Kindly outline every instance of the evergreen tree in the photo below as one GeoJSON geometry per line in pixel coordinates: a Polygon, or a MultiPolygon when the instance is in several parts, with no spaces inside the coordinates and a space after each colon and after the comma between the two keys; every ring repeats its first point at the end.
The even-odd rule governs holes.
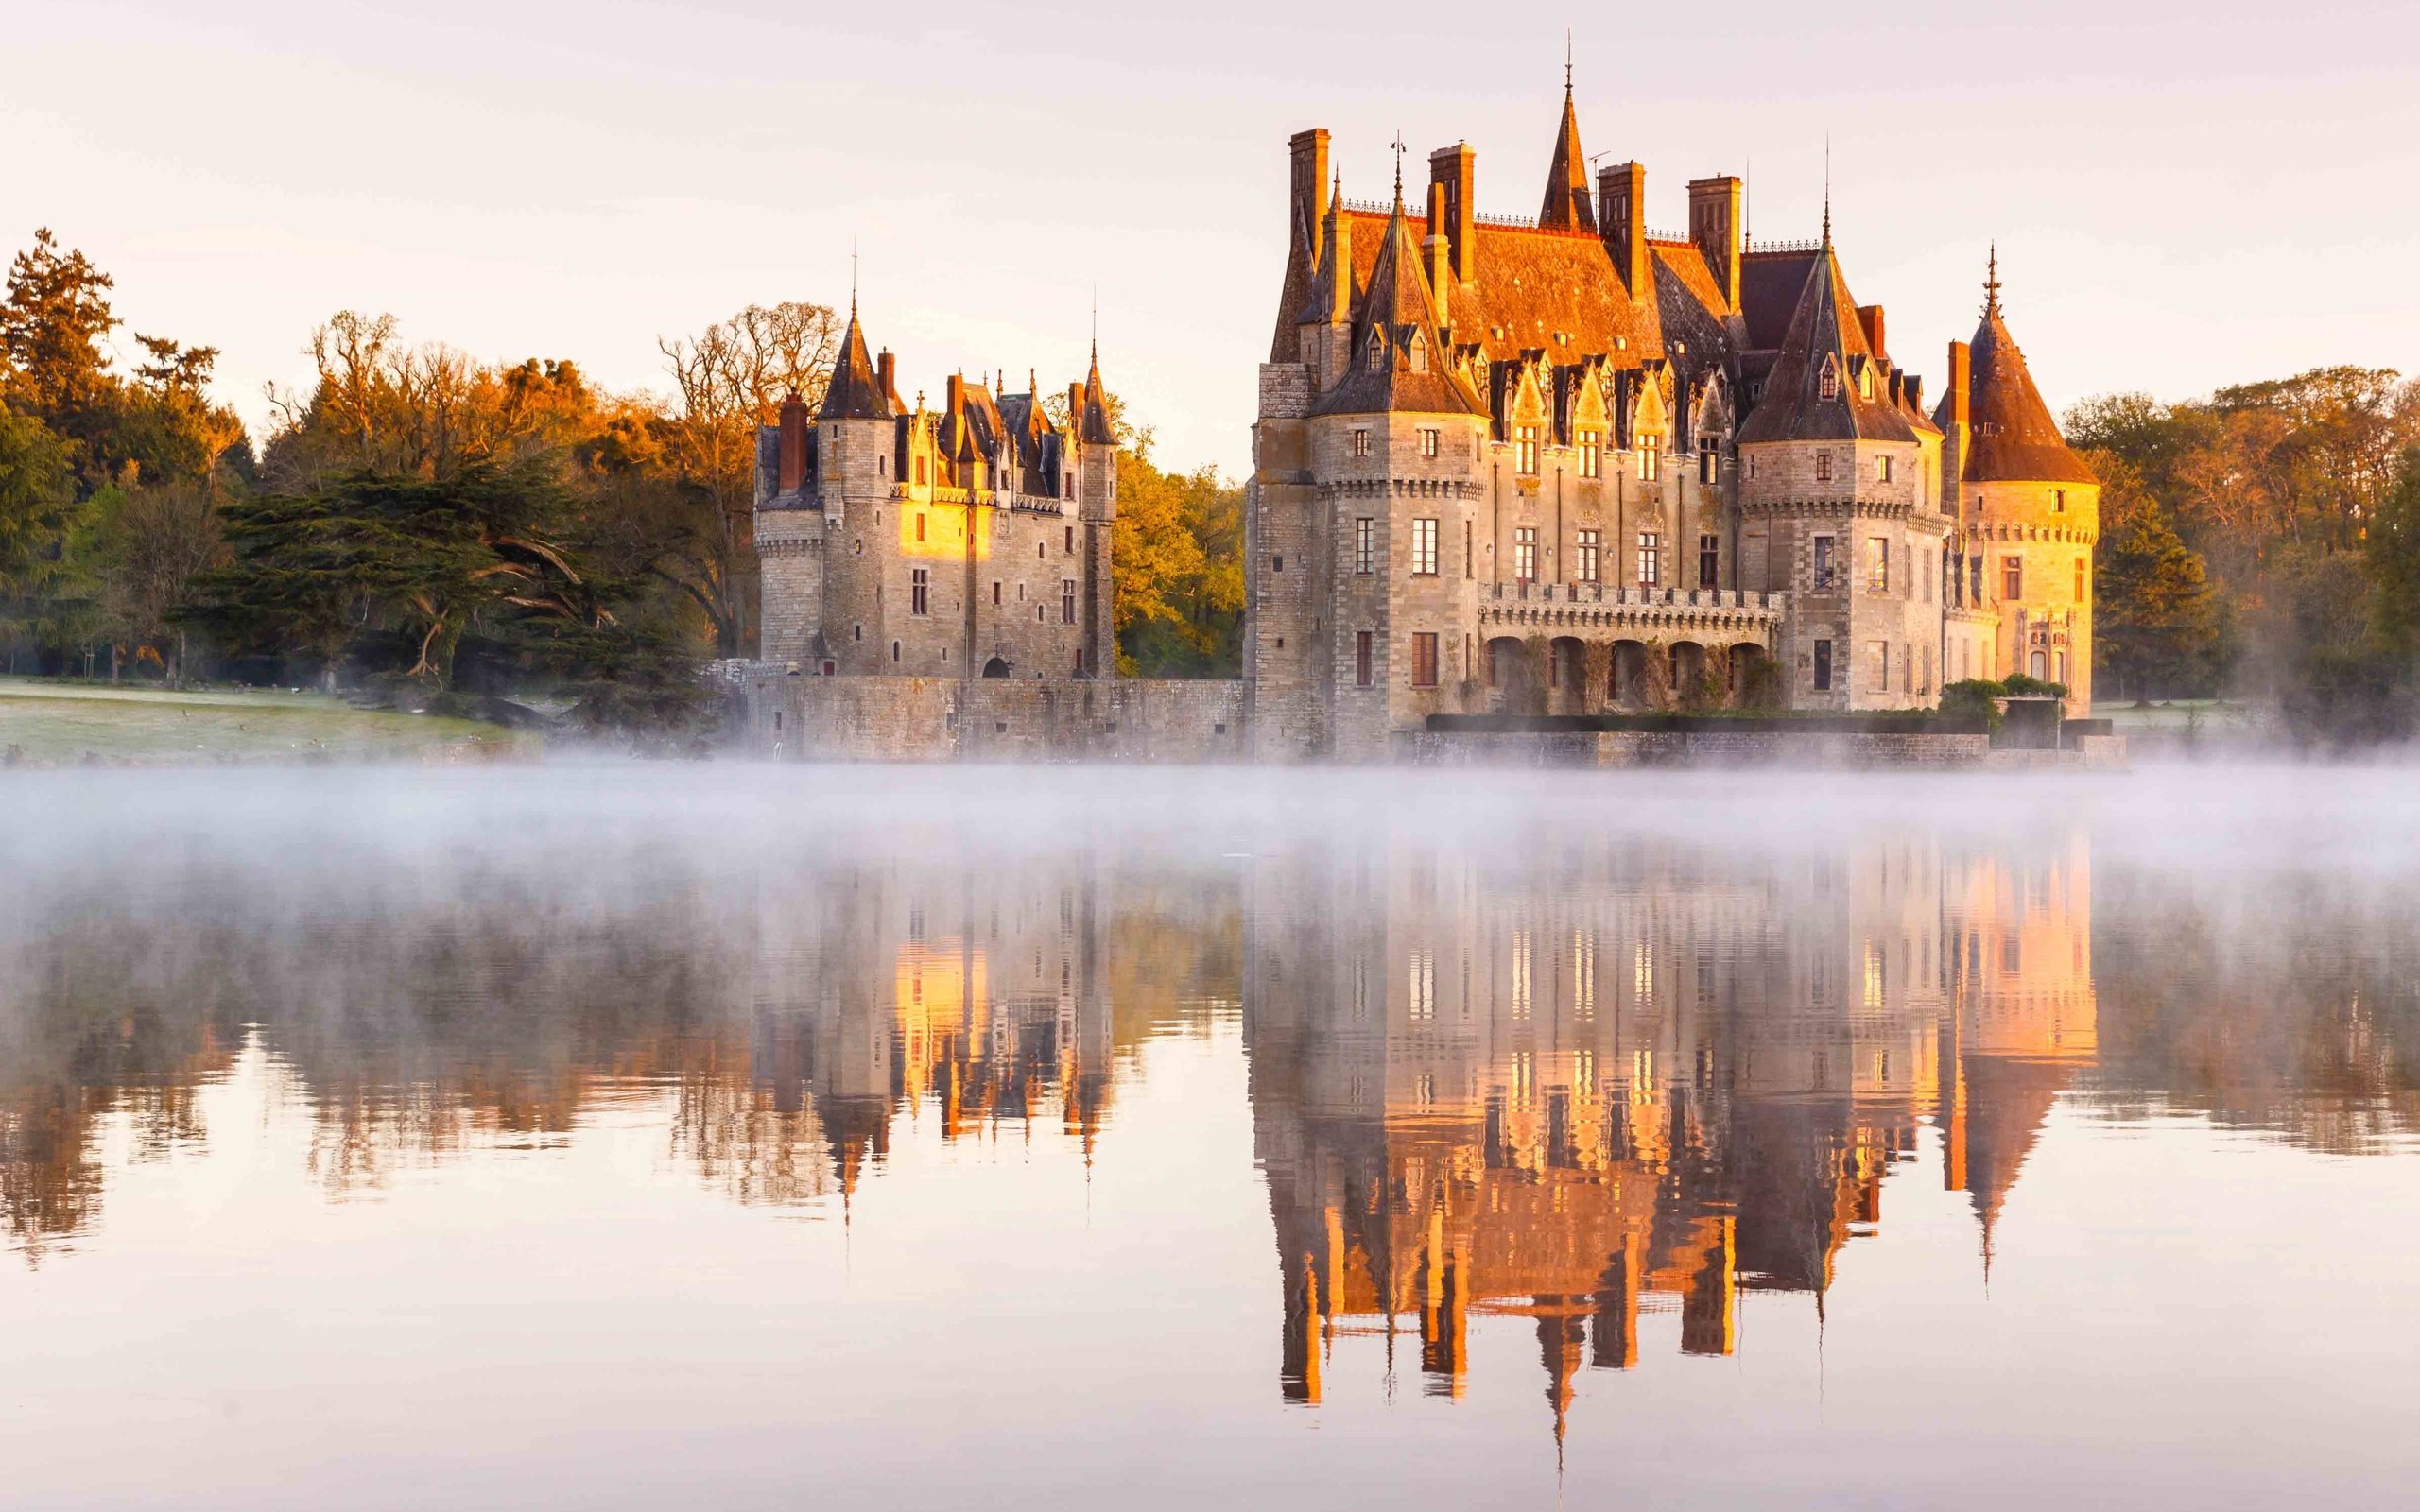
{"type": "Polygon", "coordinates": [[[2215,600],[2202,558],[2186,545],[2154,500],[2145,496],[2121,514],[2115,529],[2104,529],[2096,561],[2094,609],[2097,661],[2115,677],[2120,692],[2139,697],[2204,689],[2212,679],[2220,637],[2215,600]]]}

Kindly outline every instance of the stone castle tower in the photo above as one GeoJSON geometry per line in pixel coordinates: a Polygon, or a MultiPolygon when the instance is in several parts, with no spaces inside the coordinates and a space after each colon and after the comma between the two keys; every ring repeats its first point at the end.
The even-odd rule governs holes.
{"type": "Polygon", "coordinates": [[[1113,676],[1111,557],[1115,513],[1116,452],[1096,352],[1087,378],[1067,390],[1068,427],[1052,421],[1038,387],[1004,396],[953,374],[939,410],[902,402],[890,352],[871,357],[855,303],[822,405],[812,416],[794,395],[758,438],[755,527],[762,579],[762,659],[806,675],[1065,679],[1113,676]]]}
{"type": "Polygon", "coordinates": [[[1347,202],[1332,177],[1324,129],[1291,139],[1288,260],[1269,361],[1261,366],[1247,516],[1246,675],[1253,747],[1265,758],[1377,757],[1433,715],[1710,709],[1744,705],[1842,712],[1931,707],[1947,680],[2027,671],[2069,683],[2078,713],[2089,702],[2091,476],[2063,443],[1992,303],[1972,347],[1953,348],[1951,395],[1928,414],[1920,380],[1892,360],[1883,308],[1854,301],[1827,220],[1818,241],[1750,243],[1737,177],[1690,182],[1686,235],[1647,228],[1645,167],[1625,162],[1588,178],[1569,81],[1536,219],[1479,215],[1473,149],[1461,143],[1431,153],[1424,218],[1407,207],[1399,168],[1392,203],[1347,202]]]}

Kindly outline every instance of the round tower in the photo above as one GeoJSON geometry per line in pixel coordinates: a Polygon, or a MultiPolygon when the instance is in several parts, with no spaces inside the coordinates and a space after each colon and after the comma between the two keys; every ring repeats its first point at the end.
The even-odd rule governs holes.
{"type": "Polygon", "coordinates": [[[1945,679],[2004,679],[2015,673],[2066,685],[2069,715],[2089,714],[2092,687],[2092,555],[2097,542],[2099,485],[2090,469],[2065,442],[2003,318],[1995,254],[1982,316],[1972,343],[1950,344],[1949,387],[1938,420],[1945,433],[1944,468],[1957,525],[1953,556],[1957,587],[1947,636],[1945,679]]]}

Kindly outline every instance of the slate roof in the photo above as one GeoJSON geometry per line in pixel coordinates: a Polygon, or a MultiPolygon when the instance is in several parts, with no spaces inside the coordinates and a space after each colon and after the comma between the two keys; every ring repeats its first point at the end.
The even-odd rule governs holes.
{"type": "Polygon", "coordinates": [[[891,418],[894,412],[890,395],[885,392],[870,356],[854,302],[839,354],[818,415],[818,420],[843,419],[875,420],[891,418]]]}
{"type": "Polygon", "coordinates": [[[1737,434],[1740,443],[1836,440],[1915,441],[1915,434],[1887,394],[1887,369],[1868,344],[1828,239],[1815,256],[1760,397],[1737,434]],[[1827,368],[1840,375],[1830,398],[1824,395],[1822,378],[1827,368]],[[1872,397],[1859,391],[1859,371],[1871,372],[1872,397]]]}
{"type": "Polygon", "coordinates": [[[1368,283],[1353,325],[1352,359],[1344,376],[1313,404],[1313,414],[1353,414],[1396,412],[1488,415],[1487,407],[1452,367],[1440,332],[1427,279],[1399,200],[1375,249],[1368,283]],[[1369,360],[1373,332],[1382,335],[1386,349],[1375,370],[1369,360]],[[1425,362],[1416,365],[1409,352],[1415,341],[1425,350],[1425,362]]]}
{"type": "Polygon", "coordinates": [[[1087,446],[1114,446],[1115,442],[1108,414],[1105,390],[1099,374],[1097,341],[1092,352],[1091,364],[1085,383],[1083,411],[1076,427],[1080,442],[1087,446]]]}
{"type": "Polygon", "coordinates": [[[1564,111],[1552,154],[1539,221],[1539,226],[1546,229],[1596,231],[1597,225],[1587,180],[1587,160],[1581,146],[1572,94],[1567,84],[1564,111]]]}
{"type": "MultiPolygon", "coordinates": [[[[1602,240],[1593,232],[1551,231],[1479,223],[1476,227],[1478,281],[1470,287],[1456,285],[1447,301],[1453,341],[1458,347],[1477,344],[1487,361],[1513,360],[1527,351],[1541,350],[1558,366],[1602,354],[1616,369],[1632,368],[1664,353],[1653,301],[1634,303],[1602,240]]],[[[1348,212],[1355,266],[1366,288],[1385,239],[1388,217],[1376,213],[1348,212]]]]}
{"type": "MultiPolygon", "coordinates": [[[[1971,346],[1970,438],[1961,461],[1962,482],[2007,481],[2094,483],[2098,480],[2081,458],[2067,446],[2032,380],[2020,350],[2010,335],[1995,296],[1984,314],[1971,346]]],[[[1948,399],[1935,420],[1945,420],[1948,399]]]]}

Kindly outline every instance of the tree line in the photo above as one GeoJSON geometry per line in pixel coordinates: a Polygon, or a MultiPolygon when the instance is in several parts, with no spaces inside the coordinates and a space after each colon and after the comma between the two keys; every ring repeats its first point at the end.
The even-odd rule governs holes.
{"type": "MultiPolygon", "coordinates": [[[[482,713],[498,698],[549,699],[593,729],[676,728],[700,717],[700,662],[754,653],[757,577],[751,531],[756,426],[772,422],[787,393],[819,404],[843,331],[830,306],[802,301],[752,306],[692,335],[659,340],[664,392],[611,392],[566,358],[492,362],[441,342],[408,342],[392,315],[340,311],[308,335],[304,384],[268,391],[269,423],[258,438],[210,390],[217,349],[131,332],[142,358],[121,371],[113,277],[43,230],[12,259],[0,313],[0,642],[9,672],[181,681],[214,678],[320,686],[482,713]]],[[[1151,433],[1115,407],[1124,453],[1116,539],[1116,619],[1124,671],[1156,675],[1234,675],[1240,663],[1242,494],[1212,472],[1165,473],[1151,460],[1151,433]]]]}
{"type": "Polygon", "coordinates": [[[2326,745],[2408,737],[2420,732],[2420,384],[2389,369],[2332,366],[2282,379],[2221,387],[2207,398],[2169,404],[2139,392],[2095,397],[2070,410],[2066,428],[2102,481],[2100,541],[2095,558],[2096,676],[2101,696],[2132,699],[2229,696],[2273,703],[2289,734],[2326,745]]]}

